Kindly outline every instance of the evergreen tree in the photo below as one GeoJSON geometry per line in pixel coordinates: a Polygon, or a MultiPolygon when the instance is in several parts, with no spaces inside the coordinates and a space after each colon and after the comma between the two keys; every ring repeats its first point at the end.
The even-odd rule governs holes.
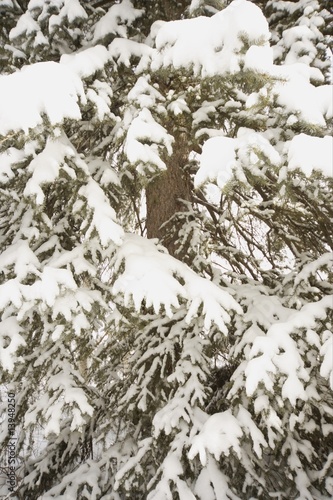
{"type": "Polygon", "coordinates": [[[6,390],[16,394],[18,474],[17,495],[25,499],[225,499],[270,498],[329,499],[333,493],[333,448],[332,225],[332,88],[329,83],[330,11],[325,2],[307,2],[191,1],[150,2],[130,1],[31,0],[31,2],[2,1],[3,75],[0,79],[0,282],[1,444],[3,464],[8,443],[6,390]]]}

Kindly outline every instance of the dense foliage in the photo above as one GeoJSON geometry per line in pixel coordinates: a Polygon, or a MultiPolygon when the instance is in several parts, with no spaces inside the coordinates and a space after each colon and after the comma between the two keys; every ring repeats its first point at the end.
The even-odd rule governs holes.
{"type": "Polygon", "coordinates": [[[16,393],[17,496],[26,500],[71,499],[138,500],[332,499],[333,492],[333,299],[332,93],[330,66],[332,18],[329,1],[310,0],[257,2],[212,0],[168,1],[0,0],[0,385],[0,464],[6,472],[8,433],[7,392],[16,393]]]}

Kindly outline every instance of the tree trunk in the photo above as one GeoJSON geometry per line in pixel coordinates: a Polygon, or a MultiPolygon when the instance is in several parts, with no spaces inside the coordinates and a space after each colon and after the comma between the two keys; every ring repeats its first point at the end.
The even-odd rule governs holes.
{"type": "Polygon", "coordinates": [[[177,219],[176,214],[186,210],[186,206],[182,201],[191,201],[191,187],[190,178],[185,168],[188,162],[188,158],[190,151],[188,143],[184,134],[178,134],[173,147],[173,154],[166,158],[167,170],[163,172],[152,180],[149,184],[146,191],[147,209],[147,234],[148,238],[157,238],[161,240],[171,255],[175,256],[181,260],[184,252],[176,252],[177,248],[177,219]],[[166,223],[173,217],[169,224],[166,223]]]}

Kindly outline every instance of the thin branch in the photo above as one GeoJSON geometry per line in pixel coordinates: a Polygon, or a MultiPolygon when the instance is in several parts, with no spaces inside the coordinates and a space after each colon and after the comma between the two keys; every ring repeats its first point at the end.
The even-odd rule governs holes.
{"type": "Polygon", "coordinates": [[[141,236],[145,235],[144,234],[144,229],[141,222],[139,210],[137,206],[136,205],[134,198],[131,197],[131,200],[134,210],[137,220],[140,230],[141,236]]]}

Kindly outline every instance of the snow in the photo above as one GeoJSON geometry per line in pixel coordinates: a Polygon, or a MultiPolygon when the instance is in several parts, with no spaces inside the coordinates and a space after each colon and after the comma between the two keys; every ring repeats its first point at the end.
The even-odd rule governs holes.
{"type": "Polygon", "coordinates": [[[135,69],[135,73],[138,74],[148,66],[150,60],[153,56],[154,50],[149,46],[143,43],[140,43],[136,41],[122,38],[115,38],[111,43],[108,48],[110,55],[114,61],[118,64],[123,64],[128,67],[132,66],[131,65],[131,60],[133,56],[140,59],[140,63],[138,65],[135,69]]]}
{"type": "Polygon", "coordinates": [[[263,434],[257,426],[252,418],[251,413],[242,406],[240,406],[237,415],[237,419],[243,429],[244,433],[249,435],[251,437],[253,445],[253,449],[256,454],[259,458],[262,458],[262,449],[267,447],[268,445],[265,438],[263,434]]]}
{"type": "Polygon", "coordinates": [[[302,62],[306,64],[310,64],[313,60],[316,55],[317,51],[316,46],[311,42],[316,38],[314,33],[308,26],[303,25],[299,26],[295,26],[284,31],[282,35],[283,39],[283,44],[290,50],[286,56],[285,61],[286,64],[292,64],[298,62],[302,62]],[[299,56],[302,52],[305,55],[299,56]]]}
{"type": "MultiPolygon", "coordinates": [[[[44,184],[49,184],[53,182],[59,177],[60,171],[62,168],[72,179],[76,179],[76,173],[67,163],[68,159],[75,158],[77,154],[70,142],[63,134],[58,139],[48,139],[42,152],[36,155],[30,163],[28,169],[32,174],[26,185],[24,192],[24,196],[35,196],[36,203],[40,205],[44,202],[45,196],[41,186],[44,184]]],[[[77,158],[77,166],[80,166],[83,172],[87,174],[87,169],[83,161],[77,158]]]]}
{"type": "Polygon", "coordinates": [[[91,276],[95,276],[96,272],[96,268],[91,264],[88,261],[85,257],[85,252],[87,252],[86,246],[82,244],[83,245],[77,245],[73,250],[64,252],[56,252],[54,256],[47,262],[51,267],[58,268],[64,267],[71,263],[77,275],[87,273],[91,276]]]}
{"type": "MultiPolygon", "coordinates": [[[[69,500],[80,497],[91,500],[98,500],[102,496],[106,497],[102,492],[98,484],[101,474],[100,464],[97,463],[91,459],[87,459],[84,463],[80,464],[74,471],[65,475],[64,476],[62,481],[49,489],[46,493],[43,493],[42,500],[69,500]],[[90,487],[88,492],[87,485],[91,486],[90,487]]],[[[113,499],[116,500],[120,497],[113,495],[113,499]]]]}
{"type": "Polygon", "coordinates": [[[268,410],[270,406],[270,402],[268,396],[265,394],[260,394],[254,401],[254,410],[256,414],[260,414],[261,413],[265,410],[268,410]]]}
{"type": "Polygon", "coordinates": [[[303,281],[307,281],[311,275],[315,275],[321,267],[329,266],[333,266],[333,256],[332,252],[327,252],[323,254],[318,258],[304,265],[302,269],[298,274],[295,279],[295,286],[299,285],[303,281]]]}
{"type": "Polygon", "coordinates": [[[239,500],[238,496],[234,495],[228,486],[228,480],[227,476],[223,474],[217,462],[210,455],[207,459],[207,463],[206,467],[202,469],[196,481],[194,491],[200,500],[225,500],[230,499],[235,500],[239,500]]]}
{"type": "Polygon", "coordinates": [[[141,108],[151,108],[155,106],[158,101],[162,102],[166,100],[158,90],[158,89],[153,86],[149,83],[149,77],[145,76],[146,77],[141,76],[137,80],[135,84],[132,88],[128,94],[128,99],[130,103],[134,103],[141,108]]]}
{"type": "Polygon", "coordinates": [[[81,5],[79,0],[66,0],[64,1],[64,5],[62,8],[60,12],[60,16],[66,16],[67,20],[71,24],[75,22],[79,19],[87,19],[88,17],[87,13],[85,11],[81,5]]]}
{"type": "Polygon", "coordinates": [[[12,316],[5,318],[0,321],[0,365],[2,370],[6,370],[12,373],[16,359],[16,353],[17,349],[21,346],[26,345],[25,341],[21,334],[23,331],[22,327],[19,324],[16,317],[12,316]]]}
{"type": "MultiPolygon", "coordinates": [[[[8,280],[4,283],[0,285],[0,308],[5,309],[7,305],[12,304],[19,310],[18,319],[24,318],[25,309],[28,308],[37,301],[50,307],[54,307],[57,297],[62,294],[66,290],[70,292],[76,290],[77,286],[74,280],[71,272],[67,269],[57,269],[50,266],[44,266],[41,272],[38,273],[38,278],[30,285],[21,283],[17,277],[8,280]]],[[[18,269],[21,274],[34,269],[33,265],[29,261],[28,265],[21,255],[17,263],[18,269]]]]}
{"type": "Polygon", "coordinates": [[[26,11],[19,19],[16,25],[10,32],[9,36],[10,40],[14,40],[16,38],[23,36],[28,36],[34,33],[40,32],[40,26],[36,20],[34,19],[29,11],[26,11]]]}
{"type": "Polygon", "coordinates": [[[79,0],[64,0],[61,8],[58,14],[54,14],[50,17],[49,22],[49,30],[50,34],[59,26],[66,24],[66,20],[69,24],[80,21],[85,20],[89,17],[81,5],[79,0]]]}
{"type": "Polygon", "coordinates": [[[51,309],[60,293],[65,289],[73,291],[77,289],[77,285],[74,280],[72,273],[66,269],[59,269],[46,266],[45,265],[41,273],[41,279],[36,281],[32,286],[25,285],[21,285],[23,293],[26,299],[30,300],[34,298],[38,300],[42,299],[51,309]]]}
{"type": "Polygon", "coordinates": [[[189,9],[189,13],[192,14],[201,6],[202,0],[191,0],[191,3],[189,9]]]}
{"type": "Polygon", "coordinates": [[[0,183],[4,184],[14,177],[15,173],[12,169],[12,166],[24,159],[25,155],[24,150],[20,150],[11,146],[10,148],[0,154],[0,183]]]}
{"type": "Polygon", "coordinates": [[[111,107],[111,101],[113,94],[111,86],[105,82],[99,80],[95,80],[92,85],[87,91],[86,94],[87,100],[93,103],[96,108],[96,118],[102,122],[106,117],[110,117],[115,118],[110,109],[111,107]]]}
{"type": "Polygon", "coordinates": [[[98,303],[104,307],[106,307],[105,302],[101,299],[100,295],[97,291],[83,290],[78,289],[71,292],[61,294],[56,298],[52,308],[52,319],[59,321],[59,318],[68,321],[74,322],[79,310],[90,313],[95,303],[98,303]]]}
{"type": "Polygon", "coordinates": [[[86,157],[85,159],[88,166],[89,170],[94,177],[95,178],[99,178],[99,182],[101,186],[107,186],[111,184],[115,185],[120,186],[120,181],[118,176],[115,171],[111,166],[110,161],[106,161],[99,157],[86,157]]]}
{"type": "Polygon", "coordinates": [[[164,431],[166,435],[169,435],[173,429],[179,427],[182,420],[188,423],[190,422],[191,407],[185,397],[180,397],[176,395],[167,405],[156,413],[153,420],[154,436],[157,437],[164,431]]]}
{"type": "Polygon", "coordinates": [[[28,8],[31,12],[32,11],[36,9],[38,10],[43,8],[43,6],[45,3],[45,1],[43,0],[30,0],[28,4],[28,8]]]}
{"type": "Polygon", "coordinates": [[[179,307],[178,296],[185,298],[186,294],[184,288],[173,275],[175,263],[171,257],[158,251],[153,242],[133,235],[127,235],[118,257],[117,267],[119,267],[124,258],[125,260],[125,271],[120,278],[118,278],[114,286],[115,294],[121,290],[125,295],[125,304],[128,303],[130,298],[133,298],[136,308],[139,309],[143,300],[145,300],[148,307],[153,306],[156,313],[159,312],[162,303],[166,310],[168,316],[172,317],[172,307],[179,307]],[[156,290],[155,282],[159,283],[159,288],[156,290]]]}
{"type": "Polygon", "coordinates": [[[98,71],[103,70],[105,65],[107,64],[111,57],[108,51],[105,47],[101,45],[96,45],[98,46],[91,47],[72,54],[66,54],[62,55],[60,59],[60,63],[66,66],[81,78],[85,78],[89,77],[98,71]]]}
{"type": "Polygon", "coordinates": [[[164,146],[168,154],[172,155],[172,145],[174,138],[169,134],[163,126],[157,123],[148,108],[144,108],[139,112],[138,116],[134,118],[128,130],[124,147],[124,151],[128,159],[133,165],[137,165],[137,169],[140,173],[144,173],[145,166],[149,165],[161,170],[166,170],[166,166],[160,157],[158,145],[164,146]],[[150,142],[153,144],[147,144],[146,141],[150,142]]]}
{"type": "MultiPolygon", "coordinates": [[[[210,116],[217,112],[217,106],[224,104],[222,99],[214,101],[204,101],[201,105],[193,114],[193,125],[197,125],[201,123],[209,120],[210,116]]],[[[224,135],[219,131],[215,130],[217,129],[212,129],[212,133],[216,135],[224,135]]],[[[202,134],[202,129],[196,133],[196,137],[202,134]]]]}
{"type": "Polygon", "coordinates": [[[51,125],[62,123],[65,118],[80,119],[81,115],[79,104],[80,99],[82,103],[86,102],[83,86],[79,77],[63,65],[55,62],[44,62],[30,65],[13,74],[0,77],[0,135],[5,135],[12,131],[21,131],[27,132],[43,122],[42,114],[46,115],[51,125]]]}
{"type": "MultiPolygon", "coordinates": [[[[92,219],[89,221],[83,221],[83,227],[88,223],[88,228],[85,234],[86,238],[90,238],[96,230],[100,240],[102,247],[108,247],[112,242],[119,246],[122,243],[123,231],[116,221],[116,215],[114,210],[111,206],[104,192],[95,180],[89,178],[88,182],[79,189],[79,196],[83,198],[87,204],[88,208],[92,211],[92,219]]],[[[80,210],[80,204],[74,207],[75,212],[80,210]]]]}
{"type": "MultiPolygon", "coordinates": [[[[50,404],[46,407],[45,417],[47,422],[45,426],[44,433],[46,437],[52,434],[59,435],[60,431],[60,424],[62,417],[63,404],[61,400],[56,403],[50,404]]],[[[27,426],[30,420],[26,420],[25,425],[27,426]]],[[[36,418],[34,416],[34,421],[36,418]]]]}
{"type": "MultiPolygon", "coordinates": [[[[70,429],[72,432],[76,430],[80,431],[87,415],[92,416],[94,411],[88,400],[87,396],[83,387],[81,387],[82,379],[79,374],[73,368],[66,354],[66,347],[62,345],[62,340],[57,341],[48,353],[51,357],[50,364],[50,375],[48,379],[45,383],[45,391],[31,403],[24,419],[24,427],[27,428],[39,418],[37,417],[41,414],[45,424],[44,434],[47,436],[51,434],[60,435],[65,410],[67,414],[67,417],[71,417],[71,422],[70,429]]],[[[37,362],[34,366],[38,366],[37,362]]]]}
{"type": "Polygon", "coordinates": [[[34,40],[33,44],[34,48],[36,48],[43,45],[48,45],[48,41],[46,37],[45,37],[41,31],[40,31],[38,32],[37,32],[35,37],[34,40]]]}
{"type": "Polygon", "coordinates": [[[196,500],[196,498],[193,494],[187,482],[180,478],[184,473],[184,469],[181,460],[181,455],[178,450],[174,451],[171,451],[164,460],[161,468],[162,472],[161,477],[156,486],[147,496],[147,500],[171,500],[174,490],[173,485],[176,485],[179,500],[196,500]]]}
{"type": "Polygon", "coordinates": [[[186,320],[188,325],[198,313],[200,307],[202,306],[205,319],[205,328],[209,328],[212,323],[216,324],[223,333],[227,334],[227,329],[225,323],[229,322],[230,318],[227,311],[234,309],[241,313],[241,309],[231,295],[208,280],[200,277],[187,266],[171,256],[158,250],[153,240],[148,240],[139,236],[129,234],[125,236],[123,245],[119,248],[116,264],[116,269],[120,269],[121,264],[125,262],[125,268],[114,284],[113,292],[123,294],[126,308],[133,301],[135,308],[139,311],[143,302],[145,302],[146,307],[152,307],[157,315],[163,305],[166,315],[171,318],[176,310],[180,307],[179,298],[189,300],[189,305],[186,320]],[[180,281],[184,279],[184,285],[180,281]]]}
{"type": "Polygon", "coordinates": [[[195,175],[194,184],[196,188],[208,181],[215,182],[221,189],[232,179],[235,169],[240,176],[242,168],[247,168],[257,175],[260,175],[260,167],[269,164],[276,166],[280,164],[281,158],[277,150],[270,144],[269,140],[265,137],[265,133],[257,133],[250,129],[240,128],[236,138],[232,138],[221,136],[212,137],[205,141],[199,160],[199,169],[195,175]],[[265,157],[265,161],[259,159],[259,153],[265,157]]]}
{"type": "Polygon", "coordinates": [[[13,1],[11,0],[0,0],[0,6],[3,7],[14,8],[13,1]]]}
{"type": "MultiPolygon", "coordinates": [[[[282,156],[278,150],[278,147],[274,147],[268,140],[269,134],[264,132],[260,133],[244,128],[240,128],[236,138],[224,137],[222,130],[217,137],[211,137],[204,142],[201,155],[198,156],[199,162],[199,168],[194,179],[194,186],[198,187],[207,182],[215,182],[221,189],[231,180],[235,172],[239,174],[244,167],[256,175],[261,175],[260,169],[264,166],[277,166],[282,165],[282,156]],[[264,156],[266,161],[261,160],[259,156],[264,156]]],[[[333,140],[332,136],[314,137],[303,133],[295,136],[292,140],[285,143],[284,153],[288,158],[288,167],[291,171],[299,167],[308,177],[314,169],[321,171],[325,176],[333,176],[333,140]]],[[[320,118],[324,119],[321,113],[320,118]]]]}
{"type": "MultiPolygon", "coordinates": [[[[260,9],[252,3],[246,0],[236,0],[224,9],[211,17],[202,16],[191,19],[186,19],[153,25],[151,35],[155,41],[157,52],[154,56],[151,66],[154,71],[162,67],[166,68],[171,67],[177,69],[184,68],[192,70],[196,74],[200,74],[204,77],[224,74],[229,72],[234,73],[240,70],[240,63],[244,57],[240,53],[243,44],[240,37],[246,38],[252,44],[258,44],[264,46],[258,50],[262,57],[262,66],[265,62],[273,59],[267,44],[270,35],[267,22],[260,9]]],[[[254,59],[254,54],[251,50],[246,61],[248,70],[258,68],[258,61],[254,59]]]]}
{"type": "Polygon", "coordinates": [[[237,419],[232,414],[230,410],[227,410],[223,412],[211,415],[203,426],[199,434],[193,438],[191,447],[188,455],[191,461],[198,455],[203,466],[207,465],[207,452],[209,453],[218,461],[223,453],[227,457],[232,449],[240,459],[241,453],[240,440],[243,436],[243,431],[241,426],[237,419]]]}
{"type": "Polygon", "coordinates": [[[273,62],[273,52],[271,48],[267,45],[262,46],[252,45],[247,51],[245,55],[244,62],[244,68],[250,70],[261,72],[269,72],[272,66],[273,62]]]}
{"type": "Polygon", "coordinates": [[[14,264],[14,271],[16,276],[19,281],[23,281],[29,273],[35,274],[39,274],[39,270],[40,266],[39,261],[34,252],[30,248],[27,240],[19,240],[3,251],[0,255],[0,269],[4,270],[14,264]]]}
{"type": "Polygon", "coordinates": [[[93,44],[111,34],[121,37],[127,38],[127,25],[131,25],[136,19],[142,16],[143,10],[139,9],[135,9],[131,1],[129,0],[123,0],[120,4],[116,4],[111,6],[108,11],[96,24],[94,29],[93,44]]]}
{"type": "MultiPolygon", "coordinates": [[[[259,336],[254,339],[250,354],[250,359],[245,370],[246,380],[246,391],[248,396],[252,396],[262,381],[269,392],[273,392],[274,381],[277,375],[285,375],[282,385],[282,396],[295,406],[298,399],[307,400],[308,396],[305,390],[305,383],[309,381],[310,376],[305,366],[297,341],[290,335],[301,328],[311,329],[315,328],[317,319],[322,319],[326,317],[326,310],[332,308],[333,296],[326,296],[317,302],[305,305],[299,311],[291,312],[287,321],[278,321],[269,328],[266,335],[259,336]]],[[[330,368],[322,370],[326,376],[330,376],[330,368]]],[[[324,348],[323,355],[327,352],[324,348]]]]}
{"type": "MultiPolygon", "coordinates": [[[[317,427],[296,404],[321,402],[323,436],[331,432],[324,407],[311,360],[315,360],[321,376],[328,380],[333,391],[333,336],[327,321],[327,310],[332,308],[332,296],[301,307],[310,295],[302,292],[298,311],[283,307],[283,301],[293,300],[319,268],[331,265],[332,256],[327,253],[304,265],[285,294],[280,281],[276,296],[259,284],[237,285],[235,280],[228,291],[169,255],[156,241],[124,233],[109,200],[114,193],[109,183],[121,186],[109,163],[117,160],[110,151],[103,160],[91,156],[84,161],[60,129],[52,128],[52,137],[48,136],[49,128],[44,131],[43,147],[31,142],[22,150],[12,147],[0,154],[0,181],[10,185],[28,157],[22,179],[27,177],[22,203],[30,204],[10,247],[0,254],[0,268],[5,279],[0,285],[0,309],[4,311],[0,325],[0,362],[3,369],[13,372],[19,347],[25,345],[20,321],[25,327],[36,312],[47,317],[41,342],[52,347],[49,352],[43,348],[33,367],[55,360],[43,381],[46,389],[25,413],[26,428],[41,419],[46,434],[60,433],[64,415],[72,417],[65,431],[75,436],[94,414],[79,374],[72,373],[63,339],[91,331],[96,305],[108,310],[111,306],[103,301],[113,297],[120,309],[133,307],[141,319],[144,308],[148,325],[133,347],[133,359],[142,363],[128,392],[119,386],[124,411],[127,397],[131,411],[147,412],[155,436],[138,442],[129,459],[119,460],[114,487],[125,487],[150,462],[158,438],[171,446],[162,451],[149,487],[149,500],[170,499],[178,495],[181,500],[235,498],[224,473],[237,462],[246,470],[244,496],[257,460],[248,465],[253,452],[261,460],[264,447],[285,444],[282,453],[290,467],[302,498],[312,498],[307,488],[310,482],[301,470],[303,457],[310,463],[315,453],[307,440],[297,443],[289,433],[295,430],[313,432],[317,427]],[[62,175],[74,181],[79,178],[77,198],[72,215],[81,224],[78,244],[70,251],[62,251],[56,235],[37,249],[32,237],[38,226],[27,226],[45,202],[44,187],[57,184],[62,175]],[[209,416],[197,408],[207,405],[207,353],[226,336],[232,318],[231,358],[239,361],[226,402],[232,409],[209,416]],[[111,261],[114,283],[113,288],[94,289],[82,275],[95,278],[99,250],[111,261]],[[151,394],[151,374],[158,371],[171,391],[151,394]],[[196,461],[188,465],[197,471],[197,480],[185,482],[187,459],[196,461]],[[149,334],[157,329],[162,324],[163,335],[149,345],[149,334]],[[176,352],[170,375],[162,360],[176,352]],[[233,297],[234,292],[243,298],[245,315],[233,297]],[[142,354],[139,343],[147,338],[146,349],[142,354]],[[148,403],[155,398],[156,407],[153,414],[148,403]],[[194,419],[195,410],[201,411],[201,419],[194,419]]],[[[173,154],[174,140],[162,123],[169,116],[191,121],[188,95],[198,98],[192,123],[194,127],[214,116],[220,106],[233,111],[242,108],[246,94],[236,96],[241,102],[219,100],[200,103],[200,95],[165,92],[150,83],[155,79],[140,73],[144,68],[165,69],[158,77],[175,69],[191,71],[203,77],[221,75],[247,70],[281,76],[285,82],[270,83],[248,98],[244,118],[254,112],[259,98],[271,97],[271,84],[281,113],[288,116],[285,147],[276,143],[280,131],[257,132],[241,127],[234,137],[226,137],[229,124],[222,130],[199,129],[196,138],[206,132],[210,138],[204,142],[195,179],[195,188],[209,181],[218,184],[209,190],[212,199],[236,175],[241,176],[246,169],[258,177],[273,168],[300,169],[308,177],[316,170],[332,176],[333,154],[332,138],[292,133],[288,125],[307,120],[320,135],[328,133],[327,121],[332,115],[332,86],[315,87],[311,82],[321,80],[320,71],[306,65],[314,55],[309,29],[304,24],[285,31],[282,38],[289,49],[286,66],[274,67],[266,20],[252,1],[236,0],[215,16],[155,23],[146,44],[127,39],[129,26],[143,14],[128,0],[116,2],[96,25],[93,43],[110,35],[118,36],[107,49],[100,44],[60,58],[60,63],[39,63],[0,78],[0,134],[25,131],[44,123],[56,127],[66,119],[81,120],[80,104],[92,103],[96,109],[95,118],[102,120],[109,115],[113,93],[109,82],[93,81],[95,75],[111,62],[126,65],[136,83],[126,96],[124,119],[111,134],[128,129],[123,146],[128,161],[141,173],[166,169],[165,156],[173,154]],[[90,79],[86,93],[81,79],[90,79]],[[241,37],[246,38],[250,46],[246,51],[241,37]],[[141,59],[135,69],[132,57],[141,59]]],[[[89,460],[45,494],[45,498],[77,498],[90,483],[92,499],[102,494],[97,485],[101,468],[89,460]]],[[[60,13],[50,19],[50,28],[87,18],[78,0],[59,1],[60,13]]],[[[34,45],[47,43],[32,16],[24,15],[10,36],[35,35],[34,45]]],[[[28,8],[44,8],[45,2],[31,0],[28,8]]],[[[191,10],[204,6],[200,0],[192,0],[191,10]]],[[[122,317],[117,326],[121,329],[126,322],[122,317]]],[[[217,90],[218,97],[224,94],[224,88],[217,90]]],[[[47,461],[38,463],[47,469],[47,461]]]]}
{"type": "Polygon", "coordinates": [[[333,391],[333,333],[327,330],[323,334],[323,343],[320,349],[320,354],[323,358],[320,370],[320,375],[328,380],[331,388],[333,391]]]}
{"type": "Polygon", "coordinates": [[[266,164],[270,164],[277,167],[281,162],[281,158],[278,152],[270,143],[268,138],[270,133],[265,134],[265,132],[259,133],[249,129],[241,127],[237,134],[237,155],[240,160],[243,167],[247,168],[257,175],[260,175],[260,171],[258,167],[262,166],[266,164]],[[260,160],[259,155],[265,157],[264,161],[260,160]]]}
{"type": "Polygon", "coordinates": [[[175,116],[177,116],[184,113],[191,113],[191,111],[186,102],[185,98],[181,97],[179,97],[173,101],[169,103],[167,107],[167,111],[171,111],[175,116]]]}
{"type": "Polygon", "coordinates": [[[215,181],[219,187],[223,187],[232,177],[233,173],[233,169],[236,165],[235,139],[224,137],[213,137],[204,142],[200,159],[200,167],[195,176],[194,185],[198,187],[208,180],[212,182],[215,181]]]}
{"type": "Polygon", "coordinates": [[[333,176],[333,140],[332,136],[318,137],[310,136],[303,133],[302,134],[296,135],[289,143],[287,142],[285,147],[288,152],[288,166],[291,171],[297,168],[302,170],[306,176],[310,176],[313,170],[318,170],[327,176],[333,176]]]}
{"type": "Polygon", "coordinates": [[[87,100],[91,102],[95,105],[96,109],[96,114],[97,118],[101,121],[107,116],[111,116],[109,104],[110,106],[110,99],[104,99],[100,97],[100,96],[95,90],[90,88],[88,90],[86,94],[87,100]]]}
{"type": "Polygon", "coordinates": [[[283,79],[283,81],[276,82],[273,90],[277,97],[277,103],[284,107],[287,113],[294,113],[298,115],[300,120],[326,128],[326,119],[332,118],[332,108],[333,104],[332,97],[332,85],[322,85],[318,87],[309,82],[311,78],[317,79],[321,77],[321,73],[318,69],[310,67],[302,63],[296,63],[282,66],[273,66],[270,72],[271,74],[283,79]]]}
{"type": "Polygon", "coordinates": [[[117,492],[118,487],[119,489],[121,479],[125,476],[128,471],[129,471],[139,463],[142,457],[146,454],[150,447],[152,443],[152,439],[153,438],[149,437],[141,440],[138,452],[137,452],[136,456],[132,456],[128,458],[124,464],[118,471],[115,476],[115,483],[114,487],[117,492]]]}

